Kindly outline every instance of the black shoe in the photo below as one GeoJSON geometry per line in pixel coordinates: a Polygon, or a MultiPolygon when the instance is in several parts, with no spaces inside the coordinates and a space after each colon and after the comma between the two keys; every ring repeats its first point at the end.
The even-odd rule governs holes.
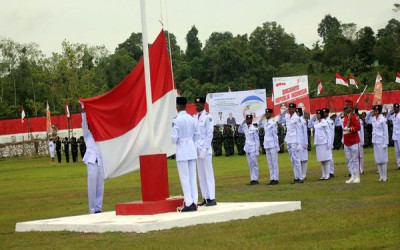
{"type": "Polygon", "coordinates": [[[350,175],[349,173],[347,177],[351,177],[351,173],[350,175]]]}
{"type": "Polygon", "coordinates": [[[274,185],[275,181],[276,180],[271,180],[270,182],[265,185],[274,185]]]}
{"type": "Polygon", "coordinates": [[[304,181],[300,179],[300,181],[299,179],[297,183],[302,184],[304,183],[304,181]]]}
{"type": "Polygon", "coordinates": [[[102,212],[99,210],[94,212],[95,214],[100,213],[102,212]]]}
{"type": "Polygon", "coordinates": [[[294,181],[289,184],[294,184],[298,183],[299,179],[294,179],[294,181]]]}
{"type": "Polygon", "coordinates": [[[330,173],[330,178],[334,178],[334,174],[330,173]]]}
{"type": "Polygon", "coordinates": [[[279,181],[277,180],[272,180],[274,181],[272,185],[276,185],[279,184],[279,181]]]}
{"type": "Polygon", "coordinates": [[[197,211],[197,205],[193,203],[192,203],[191,207],[192,206],[194,211],[197,211]]]}
{"type": "Polygon", "coordinates": [[[258,180],[253,180],[248,184],[250,185],[254,185],[259,184],[258,180]]]}
{"type": "Polygon", "coordinates": [[[400,170],[400,168],[399,166],[397,170],[400,170]]]}
{"type": "Polygon", "coordinates": [[[182,212],[190,212],[195,211],[193,205],[192,207],[193,204],[189,206],[185,206],[182,210],[179,211],[182,212]]]}
{"type": "Polygon", "coordinates": [[[210,199],[208,203],[207,201],[206,207],[213,206],[217,205],[217,204],[215,200],[216,199],[212,199],[211,201],[210,199]]]}
{"type": "Polygon", "coordinates": [[[203,206],[207,204],[206,198],[205,200],[204,198],[202,202],[197,205],[199,206],[203,206]]]}

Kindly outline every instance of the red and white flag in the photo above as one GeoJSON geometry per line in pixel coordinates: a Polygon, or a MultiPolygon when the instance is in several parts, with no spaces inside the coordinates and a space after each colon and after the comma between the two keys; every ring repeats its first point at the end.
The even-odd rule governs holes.
{"type": "Polygon", "coordinates": [[[209,112],[209,94],[207,89],[206,95],[206,99],[205,108],[206,112],[209,112]]]}
{"type": "Polygon", "coordinates": [[[336,74],[336,84],[343,85],[347,87],[349,86],[348,83],[348,82],[344,77],[337,73],[336,74]]]}
{"type": "Polygon", "coordinates": [[[383,88],[382,83],[382,78],[378,71],[376,78],[376,80],[374,88],[374,94],[373,105],[382,105],[382,92],[383,88]]]}
{"type": "Polygon", "coordinates": [[[355,85],[358,90],[358,83],[357,82],[351,74],[349,74],[349,81],[350,85],[355,85]]]}
{"type": "Polygon", "coordinates": [[[21,122],[24,123],[25,113],[23,105],[21,107],[21,122]]]}
{"type": "Polygon", "coordinates": [[[70,113],[68,103],[68,101],[66,101],[65,104],[65,113],[68,119],[69,117],[70,119],[70,113]]]}
{"type": "Polygon", "coordinates": [[[46,128],[47,134],[48,134],[52,133],[51,120],[50,110],[49,105],[47,100],[46,113],[46,128]]]}
{"type": "Polygon", "coordinates": [[[157,149],[169,156],[175,153],[175,147],[170,138],[172,128],[171,123],[176,114],[176,100],[177,92],[172,80],[172,71],[163,30],[162,30],[150,48],[149,54],[152,96],[152,104],[153,124],[146,126],[147,112],[145,88],[144,65],[142,59],[129,75],[111,91],[100,96],[80,100],[84,105],[89,126],[95,140],[102,155],[104,174],[106,179],[117,177],[139,169],[139,155],[148,154],[150,149],[149,136],[150,129],[154,129],[154,144],[157,149]]]}
{"type": "Polygon", "coordinates": [[[228,92],[231,92],[231,89],[228,85],[228,92]]]}
{"type": "Polygon", "coordinates": [[[398,71],[397,74],[395,81],[396,83],[400,83],[400,74],[398,71]]]}
{"type": "Polygon", "coordinates": [[[318,81],[317,94],[317,96],[323,92],[324,92],[324,87],[323,89],[322,83],[319,77],[318,81]]]}

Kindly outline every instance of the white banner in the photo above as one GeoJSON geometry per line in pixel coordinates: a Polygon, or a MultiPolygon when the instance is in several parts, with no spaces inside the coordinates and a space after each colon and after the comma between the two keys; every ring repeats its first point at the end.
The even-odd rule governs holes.
{"type": "Polygon", "coordinates": [[[246,114],[253,114],[253,122],[256,123],[265,112],[267,106],[266,97],[266,89],[257,89],[259,90],[239,91],[232,92],[212,93],[208,94],[209,108],[209,113],[213,116],[214,125],[222,125],[226,124],[230,125],[234,125],[242,123],[245,119],[246,114]]]}
{"type": "Polygon", "coordinates": [[[281,77],[273,78],[274,107],[274,114],[278,115],[287,108],[288,104],[292,102],[297,104],[297,106],[302,108],[304,113],[305,114],[310,112],[309,96],[308,81],[308,75],[303,75],[301,76],[285,77],[281,77]]]}

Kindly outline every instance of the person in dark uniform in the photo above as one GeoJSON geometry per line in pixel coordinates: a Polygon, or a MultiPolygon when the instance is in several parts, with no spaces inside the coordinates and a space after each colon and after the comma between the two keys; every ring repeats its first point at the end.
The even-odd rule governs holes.
{"type": "Polygon", "coordinates": [[[236,148],[237,146],[238,155],[245,155],[245,152],[243,148],[245,144],[245,135],[243,133],[239,133],[238,131],[239,125],[238,123],[235,127],[235,129],[234,133],[236,148]]]}
{"type": "Polygon", "coordinates": [[[214,128],[213,134],[212,145],[215,156],[221,156],[222,154],[222,147],[223,137],[222,133],[219,129],[219,125],[215,125],[214,128]]]}
{"type": "Polygon", "coordinates": [[[58,162],[59,163],[61,163],[61,141],[59,137],[60,136],[57,136],[55,141],[56,147],[56,151],[58,162]]]}
{"type": "Polygon", "coordinates": [[[82,160],[84,156],[86,151],[86,146],[83,136],[80,136],[78,140],[80,153],[81,155],[82,160]]]}
{"type": "Polygon", "coordinates": [[[225,124],[224,127],[223,136],[223,140],[225,152],[226,156],[234,155],[234,141],[233,132],[230,125],[225,124]]]}
{"type": "Polygon", "coordinates": [[[65,137],[62,142],[64,145],[64,151],[66,159],[66,162],[69,163],[69,145],[70,143],[67,137],[65,137]]]}
{"type": "Polygon", "coordinates": [[[263,127],[260,127],[259,130],[259,135],[260,145],[262,149],[262,154],[266,154],[266,151],[263,145],[264,145],[264,140],[265,132],[263,127]]]}
{"type": "Polygon", "coordinates": [[[78,150],[78,143],[75,137],[72,137],[70,141],[71,145],[71,154],[72,156],[73,162],[77,162],[78,150]]]}

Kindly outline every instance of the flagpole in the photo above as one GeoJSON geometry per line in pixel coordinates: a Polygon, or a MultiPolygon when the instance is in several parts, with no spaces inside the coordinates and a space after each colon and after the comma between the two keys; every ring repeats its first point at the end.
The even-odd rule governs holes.
{"type": "Polygon", "coordinates": [[[154,125],[153,118],[152,105],[151,82],[150,74],[149,55],[148,48],[147,25],[147,20],[146,11],[145,0],[140,1],[141,6],[141,10],[142,32],[142,41],[144,64],[145,80],[146,92],[147,114],[146,120],[147,122],[147,126],[149,129],[149,137],[150,149],[150,153],[155,153],[154,132],[153,123],[154,125]]]}

